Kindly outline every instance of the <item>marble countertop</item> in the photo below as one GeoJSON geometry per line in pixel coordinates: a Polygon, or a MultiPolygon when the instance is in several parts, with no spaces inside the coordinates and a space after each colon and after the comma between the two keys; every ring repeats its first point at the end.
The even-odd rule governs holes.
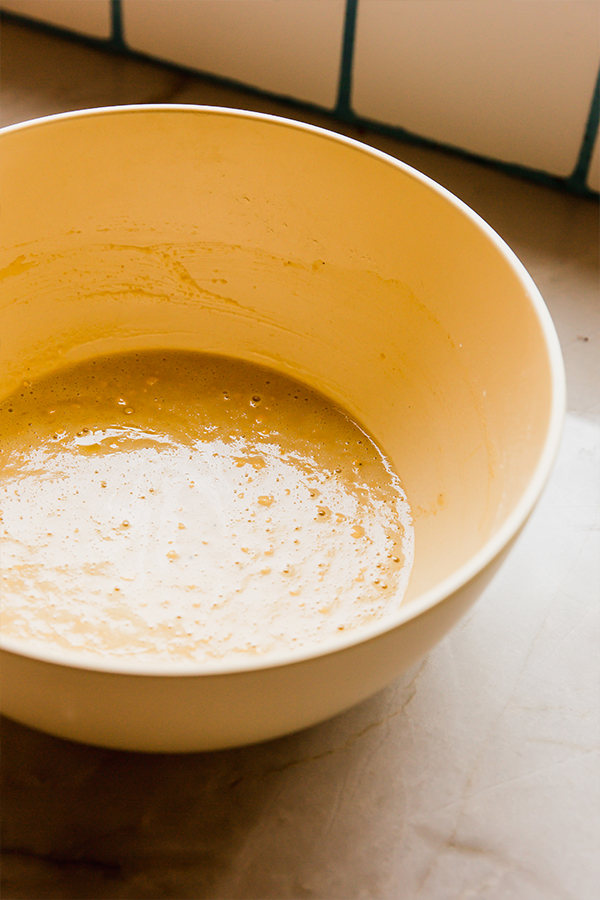
{"type": "MultiPolygon", "coordinates": [[[[149,756],[92,748],[52,738],[7,720],[2,721],[2,897],[6,900],[148,898],[379,900],[595,900],[600,894],[600,628],[600,495],[598,203],[525,181],[450,154],[347,128],[346,132],[403,159],[447,187],[482,215],[512,247],[534,277],[552,313],[562,345],[568,377],[569,405],[561,451],[546,491],[510,557],[469,615],[426,659],[372,699],[319,727],[265,744],[221,752],[179,756],[149,756]]],[[[2,30],[2,125],[75,108],[138,102],[186,102],[252,108],[340,128],[328,118],[137,59],[117,56],[7,21],[2,30]]]]}

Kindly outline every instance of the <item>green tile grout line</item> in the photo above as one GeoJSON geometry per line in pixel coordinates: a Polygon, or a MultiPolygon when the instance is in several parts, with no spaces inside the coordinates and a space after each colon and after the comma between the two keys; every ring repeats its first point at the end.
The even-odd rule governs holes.
{"type": "Polygon", "coordinates": [[[123,34],[123,22],[121,0],[110,0],[111,8],[111,26],[112,30],[111,41],[111,45],[115,50],[123,52],[127,50],[123,34]]]}
{"type": "Polygon", "coordinates": [[[509,163],[469,151],[463,148],[425,137],[398,126],[393,126],[358,115],[353,111],[351,102],[355,39],[359,0],[346,0],[336,107],[332,109],[267,90],[260,89],[236,80],[160,59],[128,47],[124,34],[122,0],[110,0],[111,24],[111,37],[107,39],[96,38],[0,9],[0,17],[19,22],[46,32],[75,39],[92,46],[153,61],[166,67],[203,77],[215,83],[239,89],[251,94],[289,103],[295,107],[327,114],[340,121],[369,131],[414,144],[446,151],[463,158],[489,166],[512,175],[588,197],[597,197],[598,193],[587,186],[590,164],[600,120],[600,71],[597,79],[576,165],[570,176],[555,176],[541,170],[515,163],[509,163]]]}
{"type": "Polygon", "coordinates": [[[355,37],[356,31],[356,21],[358,6],[358,0],[346,0],[343,36],[342,43],[342,52],[340,64],[339,84],[337,102],[334,114],[343,120],[349,121],[353,115],[351,109],[351,94],[355,37]]]}
{"type": "Polygon", "coordinates": [[[587,183],[595,141],[598,139],[600,120],[600,70],[599,70],[581,146],[579,157],[574,170],[567,182],[575,191],[580,192],[587,191],[587,183]]]}

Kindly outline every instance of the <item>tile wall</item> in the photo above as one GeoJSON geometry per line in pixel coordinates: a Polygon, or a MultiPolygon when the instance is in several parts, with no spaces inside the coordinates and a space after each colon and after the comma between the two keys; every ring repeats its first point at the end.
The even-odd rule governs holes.
{"type": "Polygon", "coordinates": [[[125,50],[328,111],[342,119],[373,126],[399,136],[428,141],[509,166],[538,178],[558,179],[573,190],[598,192],[600,177],[598,77],[600,65],[600,6],[596,0],[84,0],[0,0],[2,10],[125,50]]]}
{"type": "Polygon", "coordinates": [[[87,37],[108,40],[113,37],[113,20],[111,4],[111,0],[89,0],[85,2],[78,0],[7,0],[0,4],[1,9],[45,23],[63,29],[67,29],[87,37]]]}

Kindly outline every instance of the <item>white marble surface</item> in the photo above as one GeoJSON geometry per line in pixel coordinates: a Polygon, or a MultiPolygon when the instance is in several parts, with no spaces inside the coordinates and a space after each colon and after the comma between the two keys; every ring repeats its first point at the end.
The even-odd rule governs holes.
{"type": "MultiPolygon", "coordinates": [[[[97,749],[54,739],[3,719],[2,728],[2,898],[50,898],[155,898],[375,900],[595,900],[600,894],[600,625],[600,492],[598,234],[598,204],[520,180],[450,155],[347,129],[349,133],[393,153],[441,182],[484,216],[525,262],[546,299],[561,338],[568,373],[569,406],[561,452],[547,489],[511,556],[469,616],[427,659],[371,700],[319,727],[266,744],[217,753],[180,756],[147,756],[97,749]]],[[[193,102],[253,108],[303,118],[303,112],[144,62],[116,57],[12,24],[3,25],[2,124],[72,108],[127,102],[193,102]]],[[[309,120],[332,128],[332,121],[311,114],[309,120]]]]}

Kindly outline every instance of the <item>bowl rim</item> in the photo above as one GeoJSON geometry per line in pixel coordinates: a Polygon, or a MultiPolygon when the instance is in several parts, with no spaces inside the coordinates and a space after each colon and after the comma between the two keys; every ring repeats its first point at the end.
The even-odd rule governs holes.
{"type": "Polygon", "coordinates": [[[547,433],[535,468],[523,493],[502,525],[470,559],[437,585],[376,622],[358,627],[351,632],[296,649],[267,654],[263,657],[189,662],[154,661],[124,657],[86,656],[76,651],[40,646],[32,647],[23,639],[0,635],[0,651],[42,662],[80,670],[107,674],[149,677],[205,677],[240,674],[300,664],[345,651],[378,638],[423,615],[467,585],[503,551],[522,528],[536,504],[548,479],[559,448],[566,411],[566,378],[563,358],[557,333],[549,311],[533,279],[515,253],[484,219],[450,191],[416,169],[387,153],[348,136],[305,122],[255,111],[207,105],[153,103],[100,107],[68,111],[8,125],[0,129],[0,136],[72,119],[153,112],[219,115],[259,121],[312,134],[366,154],[397,169],[435,193],[453,206],[483,233],[512,269],[523,287],[538,321],[545,343],[550,370],[551,404],[547,433]]]}

